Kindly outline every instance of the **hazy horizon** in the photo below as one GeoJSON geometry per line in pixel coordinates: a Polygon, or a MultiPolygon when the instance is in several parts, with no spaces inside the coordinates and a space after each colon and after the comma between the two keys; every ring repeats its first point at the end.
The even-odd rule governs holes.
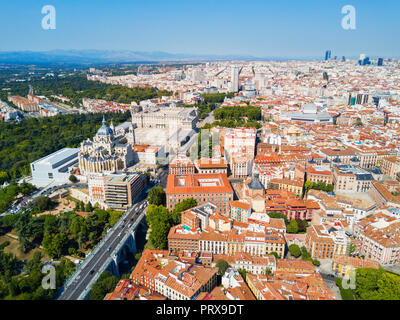
{"type": "Polygon", "coordinates": [[[400,23],[397,14],[400,8],[400,3],[394,0],[375,2],[354,0],[350,3],[340,0],[332,2],[283,0],[278,3],[255,0],[249,0],[244,4],[238,0],[202,1],[187,1],[181,0],[169,1],[153,0],[148,2],[115,0],[111,3],[105,0],[97,0],[96,4],[74,0],[65,1],[57,0],[50,1],[7,0],[0,3],[0,10],[7,13],[0,22],[0,28],[4,31],[0,52],[18,52],[29,51],[38,52],[58,50],[103,50],[146,52],[162,52],[181,55],[212,56],[250,56],[258,58],[321,58],[326,50],[332,50],[332,56],[358,57],[362,52],[371,57],[394,58],[400,56],[400,44],[397,40],[400,23]],[[342,7],[349,4],[356,8],[356,30],[346,30],[341,27],[342,7]],[[52,5],[56,10],[56,30],[44,30],[41,25],[44,15],[41,11],[44,5],[52,5]]]}

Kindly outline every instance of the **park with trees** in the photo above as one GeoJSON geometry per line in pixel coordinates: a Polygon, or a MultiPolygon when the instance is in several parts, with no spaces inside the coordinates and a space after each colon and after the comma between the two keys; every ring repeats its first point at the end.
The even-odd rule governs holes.
{"type": "Polygon", "coordinates": [[[13,254],[5,252],[5,249],[9,244],[6,242],[0,244],[0,300],[44,300],[53,299],[56,295],[58,290],[63,284],[68,277],[72,274],[75,269],[75,265],[69,260],[65,258],[61,259],[59,264],[55,265],[56,283],[56,289],[44,289],[42,285],[43,278],[46,274],[42,272],[42,254],[39,252],[35,252],[32,259],[24,262],[16,258],[13,254]]]}
{"type": "Polygon", "coordinates": [[[50,77],[43,79],[33,79],[28,83],[26,82],[7,84],[10,90],[11,95],[27,96],[29,92],[29,84],[34,88],[34,94],[47,97],[51,100],[54,100],[53,95],[60,95],[69,98],[71,102],[63,102],[76,107],[80,105],[83,98],[100,99],[125,104],[130,104],[134,101],[138,103],[143,100],[151,99],[159,97],[172,95],[172,92],[165,90],[161,90],[151,87],[137,87],[131,88],[120,85],[115,85],[103,83],[96,81],[87,80],[86,74],[74,74],[62,77],[50,77]]]}
{"type": "Polygon", "coordinates": [[[355,278],[354,289],[348,288],[343,288],[342,279],[337,277],[336,284],[339,288],[343,300],[400,300],[400,275],[387,271],[382,268],[377,269],[369,268],[357,268],[355,271],[355,278]]]}
{"type": "MultiPolygon", "coordinates": [[[[28,252],[34,248],[41,247],[46,254],[52,258],[59,258],[66,255],[74,255],[77,257],[84,257],[86,252],[94,247],[111,227],[116,223],[122,214],[122,212],[109,209],[105,210],[94,208],[89,212],[85,219],[74,211],[65,212],[58,215],[46,214],[38,216],[35,214],[48,210],[47,206],[40,207],[29,212],[13,215],[4,216],[0,221],[0,236],[12,232],[16,234],[18,238],[19,248],[22,252],[28,252]]],[[[42,203],[42,199],[39,198],[34,201],[42,203]]],[[[44,201],[52,200],[47,200],[43,198],[44,201]]]]}
{"type": "Polygon", "coordinates": [[[129,111],[124,113],[90,114],[76,114],[58,115],[53,117],[33,118],[28,118],[24,119],[16,125],[12,123],[0,122],[0,182],[11,182],[21,177],[30,175],[30,163],[35,161],[56,151],[66,147],[72,148],[79,147],[81,142],[88,138],[92,138],[102,124],[103,114],[107,121],[113,121],[115,125],[125,122],[130,120],[131,116],[129,111]]]}

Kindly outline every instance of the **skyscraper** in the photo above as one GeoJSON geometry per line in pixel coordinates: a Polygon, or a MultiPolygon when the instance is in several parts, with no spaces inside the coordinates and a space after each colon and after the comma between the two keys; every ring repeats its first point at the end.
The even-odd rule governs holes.
{"type": "Polygon", "coordinates": [[[377,65],[379,66],[383,66],[383,58],[379,58],[378,61],[377,65]]]}
{"type": "Polygon", "coordinates": [[[239,72],[240,68],[237,66],[233,66],[231,70],[231,88],[232,92],[238,92],[239,88],[239,72]]]}
{"type": "Polygon", "coordinates": [[[327,50],[325,54],[325,61],[329,60],[331,57],[331,50],[327,50]]]}

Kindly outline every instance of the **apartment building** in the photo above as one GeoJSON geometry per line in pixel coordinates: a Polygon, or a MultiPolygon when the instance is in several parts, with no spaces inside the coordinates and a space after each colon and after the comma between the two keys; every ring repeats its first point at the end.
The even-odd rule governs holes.
{"type": "Polygon", "coordinates": [[[181,223],[187,227],[191,229],[204,229],[208,228],[210,216],[219,212],[219,208],[215,205],[209,202],[203,204],[190,209],[185,211],[181,213],[181,223]]]}
{"type": "Polygon", "coordinates": [[[233,198],[233,190],[227,178],[226,174],[194,174],[190,175],[168,175],[167,186],[166,191],[167,207],[169,210],[173,210],[176,204],[187,198],[194,198],[199,205],[207,202],[211,202],[217,206],[222,214],[226,216],[230,214],[230,209],[229,205],[233,198]]]}
{"type": "Polygon", "coordinates": [[[213,255],[212,260],[212,266],[216,265],[217,261],[221,259],[226,261],[232,267],[236,269],[243,269],[250,273],[255,274],[264,274],[267,267],[273,274],[276,270],[277,264],[277,260],[274,255],[267,255],[263,257],[255,256],[245,252],[237,252],[233,255],[225,255],[221,254],[217,255],[213,255]]]}
{"type": "Polygon", "coordinates": [[[349,148],[324,148],[320,150],[321,155],[327,159],[330,163],[345,164],[350,164],[351,159],[355,156],[356,152],[353,149],[349,148]]]}
{"type": "Polygon", "coordinates": [[[251,171],[253,166],[253,162],[254,156],[242,153],[236,153],[231,156],[230,168],[231,168],[232,177],[237,178],[245,178],[251,175],[251,171]]]}
{"type": "Polygon", "coordinates": [[[314,183],[323,182],[327,184],[332,184],[333,182],[333,174],[329,166],[308,166],[307,169],[307,180],[308,180],[314,183]]]}
{"type": "Polygon", "coordinates": [[[309,274],[315,273],[315,267],[312,263],[311,261],[298,260],[294,259],[278,259],[277,261],[276,268],[276,272],[277,274],[284,273],[282,274],[288,273],[309,274]]]}
{"type": "Polygon", "coordinates": [[[196,161],[196,166],[198,173],[212,173],[216,174],[220,173],[227,174],[228,172],[228,164],[226,160],[224,158],[220,157],[215,157],[210,159],[208,158],[202,158],[196,161]]]}
{"type": "Polygon", "coordinates": [[[39,108],[38,103],[22,97],[18,96],[12,96],[8,97],[8,100],[14,104],[20,109],[27,112],[38,112],[39,110],[39,108]]]}
{"type": "Polygon", "coordinates": [[[138,300],[158,301],[165,300],[167,298],[142,286],[134,283],[129,279],[121,279],[118,283],[116,287],[113,292],[107,294],[104,299],[109,301],[114,300],[138,300]]]}
{"type": "Polygon", "coordinates": [[[195,166],[189,157],[183,156],[184,155],[179,155],[170,163],[169,164],[169,174],[178,175],[190,175],[195,173],[195,166]]]}
{"type": "Polygon", "coordinates": [[[90,200],[92,204],[98,203],[102,206],[110,208],[123,210],[131,206],[144,189],[146,185],[146,176],[137,173],[132,174],[88,174],[88,185],[90,200]]]}
{"type": "Polygon", "coordinates": [[[336,230],[336,229],[323,224],[321,225],[312,225],[307,228],[306,239],[306,246],[308,251],[314,259],[332,259],[334,255],[343,255],[347,254],[350,246],[350,241],[347,236],[343,233],[336,230]]]}
{"type": "MultiPolygon", "coordinates": [[[[168,236],[169,250],[175,253],[185,251],[194,251],[204,253],[233,255],[237,253],[248,253],[253,256],[265,256],[275,251],[280,257],[284,256],[286,242],[285,241],[284,231],[278,229],[254,222],[250,223],[240,223],[226,217],[216,214],[214,214],[208,218],[208,227],[205,229],[192,229],[186,225],[182,224],[171,228],[168,236]]],[[[188,216],[185,211],[181,216],[188,216]]]]}
{"type": "Polygon", "coordinates": [[[154,291],[170,300],[194,300],[200,292],[210,292],[216,286],[217,276],[217,268],[207,268],[203,266],[190,263],[181,260],[177,257],[169,256],[168,251],[158,250],[153,250],[145,249],[141,257],[131,275],[132,282],[154,291]]]}
{"type": "Polygon", "coordinates": [[[334,192],[368,192],[371,188],[373,179],[372,175],[368,172],[358,167],[351,165],[337,165],[333,169],[334,192]]]}
{"type": "Polygon", "coordinates": [[[230,217],[236,221],[239,222],[248,222],[248,219],[251,214],[251,206],[249,203],[242,201],[231,201],[230,205],[231,209],[231,213],[230,217]]]}
{"type": "Polygon", "coordinates": [[[156,276],[154,281],[155,285],[155,291],[166,297],[170,300],[194,300],[202,292],[209,292],[213,290],[217,283],[217,268],[207,268],[200,265],[193,265],[179,261],[174,260],[168,262],[156,276]]]}
{"type": "Polygon", "coordinates": [[[388,206],[394,208],[400,208],[400,196],[393,195],[392,191],[390,189],[390,185],[389,187],[388,182],[382,183],[381,183],[377,181],[373,181],[370,193],[371,196],[377,204],[377,206],[388,206]]]}
{"type": "Polygon", "coordinates": [[[381,163],[380,170],[381,168],[382,173],[387,175],[391,177],[391,178],[395,180],[397,179],[397,175],[400,171],[400,158],[396,157],[387,157],[389,158],[384,158],[381,163]]]}
{"type": "Polygon", "coordinates": [[[379,213],[360,220],[354,225],[354,233],[359,241],[358,248],[359,253],[364,255],[368,258],[378,262],[381,264],[395,264],[400,262],[400,222],[397,218],[381,213],[379,213]]]}
{"type": "Polygon", "coordinates": [[[298,197],[302,197],[303,195],[303,191],[304,181],[296,180],[292,180],[285,178],[283,179],[271,179],[270,182],[270,188],[274,190],[286,190],[298,196],[298,197]]]}
{"type": "Polygon", "coordinates": [[[244,280],[236,268],[230,267],[226,271],[222,278],[222,286],[215,287],[210,294],[211,297],[216,300],[246,300],[248,301],[255,300],[255,298],[246,284],[244,280]]]}
{"type": "Polygon", "coordinates": [[[269,276],[257,274],[246,274],[247,284],[257,300],[336,300],[335,294],[329,289],[327,287],[319,273],[298,274],[294,273],[282,273],[276,276],[269,276]]]}
{"type": "Polygon", "coordinates": [[[181,251],[188,251],[199,252],[199,242],[201,234],[201,230],[197,229],[191,229],[185,225],[178,225],[171,228],[168,235],[168,247],[170,252],[175,254],[181,251]]]}
{"type": "Polygon", "coordinates": [[[332,263],[332,269],[338,276],[342,277],[349,276],[352,270],[359,268],[370,268],[379,269],[380,265],[379,262],[371,260],[367,258],[364,259],[359,257],[351,257],[344,255],[334,255],[332,263]]]}

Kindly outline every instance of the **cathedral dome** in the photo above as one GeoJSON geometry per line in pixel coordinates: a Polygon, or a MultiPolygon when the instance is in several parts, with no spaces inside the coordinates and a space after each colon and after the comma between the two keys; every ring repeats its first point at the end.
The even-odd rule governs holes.
{"type": "Polygon", "coordinates": [[[113,134],[113,130],[109,127],[108,127],[104,118],[103,116],[102,127],[97,131],[97,135],[111,135],[113,134]]]}

